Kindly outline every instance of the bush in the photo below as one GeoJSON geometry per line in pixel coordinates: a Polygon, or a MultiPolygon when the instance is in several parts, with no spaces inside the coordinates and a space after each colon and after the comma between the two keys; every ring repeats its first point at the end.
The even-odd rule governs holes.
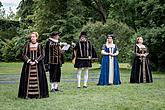
{"type": "Polygon", "coordinates": [[[13,37],[15,38],[13,38],[10,40],[5,40],[5,42],[3,42],[3,48],[1,48],[2,56],[2,60],[6,62],[16,61],[20,61],[22,56],[21,56],[23,49],[24,46],[26,41],[25,38],[13,37]]]}
{"type": "Polygon", "coordinates": [[[153,69],[153,70],[164,71],[165,71],[165,45],[165,28],[163,25],[162,27],[146,28],[141,28],[139,31],[139,33],[141,33],[144,39],[144,41],[148,47],[149,49],[150,55],[150,59],[153,69]]]}
{"type": "Polygon", "coordinates": [[[92,23],[90,22],[86,25],[84,26],[82,30],[87,32],[87,33],[89,37],[88,37],[94,46],[96,50],[100,60],[101,58],[101,49],[102,45],[106,43],[106,35],[110,33],[113,33],[115,37],[114,42],[117,46],[118,46],[120,54],[119,53],[118,58],[119,62],[129,62],[131,61],[133,48],[132,47],[133,42],[132,42],[134,38],[133,33],[134,35],[134,31],[127,26],[127,25],[120,22],[117,22],[113,20],[107,20],[107,23],[103,25],[101,22],[92,23]]]}
{"type": "Polygon", "coordinates": [[[20,30],[16,32],[20,35],[12,38],[13,39],[9,39],[1,40],[0,43],[0,53],[1,53],[0,57],[1,57],[0,61],[4,61],[8,62],[15,61],[20,61],[22,57],[22,54],[23,48],[25,44],[28,40],[27,37],[26,37],[29,32],[29,30],[18,29],[20,30]]]}
{"type": "Polygon", "coordinates": [[[20,23],[18,21],[6,20],[0,19],[0,25],[1,23],[0,28],[0,39],[4,40],[5,39],[11,39],[19,34],[17,32],[17,28],[21,27],[20,26],[20,23]]]}

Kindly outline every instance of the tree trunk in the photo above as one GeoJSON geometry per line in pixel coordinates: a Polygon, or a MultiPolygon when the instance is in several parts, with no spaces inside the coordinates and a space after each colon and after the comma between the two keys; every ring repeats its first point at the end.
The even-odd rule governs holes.
{"type": "Polygon", "coordinates": [[[105,9],[103,7],[102,3],[98,0],[99,1],[95,0],[94,0],[97,6],[98,11],[100,15],[102,23],[105,24],[106,22],[107,15],[105,9]]]}

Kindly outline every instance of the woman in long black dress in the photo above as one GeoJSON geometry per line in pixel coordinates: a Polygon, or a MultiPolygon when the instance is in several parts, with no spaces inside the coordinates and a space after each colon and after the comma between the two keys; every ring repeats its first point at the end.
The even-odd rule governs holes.
{"type": "Polygon", "coordinates": [[[30,34],[31,42],[26,45],[23,52],[24,65],[23,66],[21,75],[19,88],[18,97],[21,98],[44,98],[49,96],[48,93],[48,87],[47,82],[44,65],[43,61],[44,55],[42,45],[37,42],[38,37],[38,33],[37,32],[33,32],[30,34]]]}
{"type": "Polygon", "coordinates": [[[139,37],[137,37],[135,48],[135,56],[134,61],[132,67],[131,75],[130,79],[130,83],[149,83],[153,82],[151,71],[151,70],[148,57],[149,53],[147,48],[143,43],[143,39],[140,35],[139,37]]]}

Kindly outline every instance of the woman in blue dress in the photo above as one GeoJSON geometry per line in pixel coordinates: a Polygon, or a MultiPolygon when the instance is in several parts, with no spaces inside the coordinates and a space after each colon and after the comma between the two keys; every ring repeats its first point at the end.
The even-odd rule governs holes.
{"type": "Polygon", "coordinates": [[[101,68],[100,76],[99,80],[98,85],[117,85],[121,84],[120,77],[119,67],[117,59],[117,56],[119,53],[117,46],[113,43],[113,36],[114,38],[113,34],[109,34],[111,35],[107,35],[107,40],[106,44],[103,44],[101,54],[103,55],[102,59],[101,68]]]}

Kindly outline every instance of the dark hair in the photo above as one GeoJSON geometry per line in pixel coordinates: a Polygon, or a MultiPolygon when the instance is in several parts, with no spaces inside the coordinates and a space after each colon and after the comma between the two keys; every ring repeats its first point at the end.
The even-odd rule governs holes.
{"type": "Polygon", "coordinates": [[[82,35],[88,36],[87,35],[87,33],[83,31],[79,34],[81,35],[79,37],[80,39],[82,35]]]}
{"type": "Polygon", "coordinates": [[[52,37],[58,35],[62,34],[60,33],[62,32],[53,32],[49,35],[52,37]]]}
{"type": "Polygon", "coordinates": [[[105,38],[112,37],[113,40],[114,36],[113,34],[107,34],[107,37],[105,38]]]}

